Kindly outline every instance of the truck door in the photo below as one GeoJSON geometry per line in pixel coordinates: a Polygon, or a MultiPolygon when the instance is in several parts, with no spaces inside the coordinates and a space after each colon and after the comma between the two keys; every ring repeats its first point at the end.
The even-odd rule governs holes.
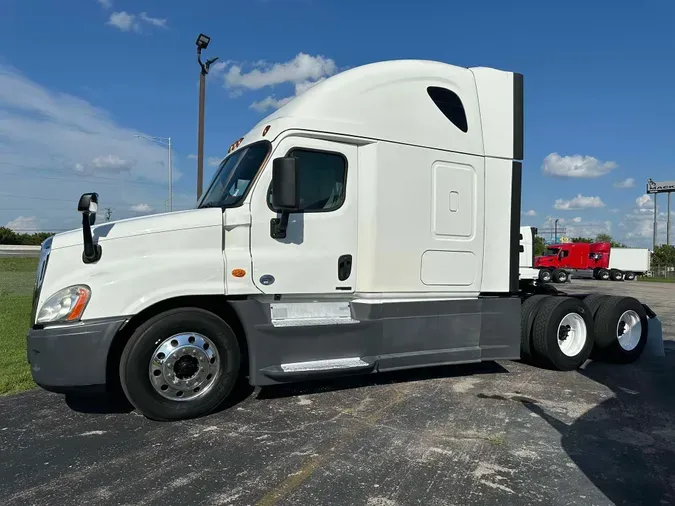
{"type": "Polygon", "coordinates": [[[281,141],[272,154],[254,190],[251,203],[251,248],[253,281],[261,291],[267,294],[342,294],[354,292],[356,283],[357,213],[357,150],[355,146],[335,142],[292,136],[281,141]],[[270,196],[273,158],[291,156],[299,158],[299,194],[302,211],[290,214],[286,238],[276,239],[271,237],[270,221],[280,215],[271,207],[270,196]]]}

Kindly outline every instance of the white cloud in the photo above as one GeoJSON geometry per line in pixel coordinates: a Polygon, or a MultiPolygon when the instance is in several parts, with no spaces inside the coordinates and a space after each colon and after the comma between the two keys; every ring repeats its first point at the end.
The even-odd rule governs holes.
{"type": "Polygon", "coordinates": [[[148,16],[146,12],[141,12],[139,17],[142,21],[157,27],[165,28],[167,25],[167,18],[156,18],[148,16]]]}
{"type": "Polygon", "coordinates": [[[207,164],[210,166],[217,166],[221,163],[222,159],[221,157],[209,157],[207,160],[207,164]]]}
{"type": "Polygon", "coordinates": [[[167,27],[167,18],[157,18],[149,16],[146,12],[141,12],[140,15],[132,14],[125,11],[111,13],[107,24],[115,27],[122,31],[127,32],[133,31],[136,32],[141,32],[141,22],[157,27],[163,28],[167,27]]]}
{"type": "Polygon", "coordinates": [[[106,9],[108,9],[112,8],[113,3],[112,0],[97,0],[97,1],[100,5],[106,9]]]}
{"type": "Polygon", "coordinates": [[[611,161],[606,162],[602,162],[591,156],[574,155],[561,157],[558,153],[550,153],[544,160],[542,167],[542,171],[547,175],[559,177],[584,178],[595,178],[605,175],[618,166],[615,162],[611,161]]]}
{"type": "Polygon", "coordinates": [[[529,210],[525,212],[524,211],[524,216],[534,217],[537,214],[535,210],[529,210]]]}
{"type": "MultiPolygon", "coordinates": [[[[0,224],[16,218],[16,209],[31,207],[30,216],[35,216],[41,229],[56,231],[80,226],[81,217],[74,211],[77,200],[83,192],[99,191],[100,207],[111,207],[115,209],[115,219],[129,216],[129,207],[136,202],[147,202],[155,208],[163,208],[167,195],[167,156],[165,147],[134,136],[143,132],[116,123],[108,113],[77,97],[52,91],[32,81],[12,68],[0,65],[0,197],[3,204],[0,214],[0,224]]],[[[192,191],[182,199],[175,184],[174,208],[194,206],[192,191]]],[[[174,157],[174,182],[178,184],[183,176],[180,171],[180,157],[174,157]]]]}
{"type": "Polygon", "coordinates": [[[635,179],[633,178],[628,178],[621,181],[618,181],[614,183],[614,187],[619,188],[625,189],[626,188],[633,188],[635,185],[635,179]]]}
{"type": "Polygon", "coordinates": [[[271,109],[277,109],[281,107],[291,101],[293,97],[287,97],[282,99],[278,99],[274,96],[268,96],[262,100],[254,102],[250,105],[250,108],[262,113],[267,111],[271,109]]]}
{"type": "Polygon", "coordinates": [[[582,218],[580,217],[576,217],[571,220],[575,223],[580,223],[582,220],[582,218]]]}
{"type": "Polygon", "coordinates": [[[121,11],[119,12],[114,12],[111,14],[107,23],[108,25],[113,26],[124,32],[132,31],[140,31],[140,26],[136,20],[136,16],[125,11],[121,11]]]}
{"type": "Polygon", "coordinates": [[[320,55],[313,56],[300,52],[295,58],[283,63],[277,63],[270,65],[265,62],[255,62],[253,70],[243,74],[241,65],[232,65],[226,72],[224,78],[226,88],[243,88],[255,90],[284,83],[301,83],[309,81],[315,81],[333,74],[337,71],[337,66],[333,60],[320,55]]]}
{"type": "Polygon", "coordinates": [[[613,209],[609,209],[610,214],[611,213],[614,213],[615,214],[620,212],[620,209],[616,208],[611,208],[613,209]]]}
{"type": "Polygon", "coordinates": [[[647,194],[643,194],[635,200],[637,207],[641,209],[653,209],[654,205],[654,202],[651,196],[647,194]]]}
{"type": "Polygon", "coordinates": [[[130,210],[134,212],[141,213],[145,213],[152,212],[153,210],[152,206],[146,203],[139,203],[141,204],[136,204],[131,206],[130,210]]]}
{"type": "Polygon", "coordinates": [[[15,219],[8,222],[5,227],[15,232],[20,233],[34,233],[38,232],[37,218],[34,216],[28,217],[20,216],[15,219]]]}
{"type": "Polygon", "coordinates": [[[560,210],[575,210],[606,207],[599,196],[587,197],[579,194],[571,200],[557,199],[554,204],[554,208],[560,210]]]}
{"type": "Polygon", "coordinates": [[[198,159],[198,155],[194,154],[190,154],[186,156],[188,157],[186,158],[190,159],[194,159],[194,160],[198,159]]]}
{"type": "Polygon", "coordinates": [[[277,99],[274,95],[266,97],[265,99],[252,103],[249,107],[259,112],[264,112],[270,109],[277,109],[285,105],[293,99],[306,91],[325,79],[325,77],[314,81],[305,81],[295,84],[295,95],[281,99],[277,99]]]}
{"type": "MultiPolygon", "coordinates": [[[[93,159],[91,163],[94,168],[102,171],[115,173],[126,172],[130,171],[133,165],[133,163],[127,160],[122,159],[117,155],[110,154],[103,156],[99,156],[93,159]]],[[[77,166],[82,164],[76,164],[77,166]]]]}

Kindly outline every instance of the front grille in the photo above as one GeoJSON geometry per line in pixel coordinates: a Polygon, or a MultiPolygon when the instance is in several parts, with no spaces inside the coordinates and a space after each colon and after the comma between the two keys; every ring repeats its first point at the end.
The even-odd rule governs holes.
{"type": "Polygon", "coordinates": [[[48,237],[42,244],[36,275],[32,304],[31,321],[30,323],[31,327],[35,324],[37,313],[39,299],[50,253],[53,237],[48,237]]]}

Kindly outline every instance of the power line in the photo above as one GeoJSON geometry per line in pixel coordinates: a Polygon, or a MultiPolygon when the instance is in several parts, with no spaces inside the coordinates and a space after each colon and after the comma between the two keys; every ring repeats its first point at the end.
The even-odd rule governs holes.
{"type": "MultiPolygon", "coordinates": [[[[86,183],[87,182],[106,181],[111,182],[142,185],[153,186],[163,185],[164,183],[160,182],[152,183],[154,182],[141,181],[124,179],[120,179],[102,176],[95,176],[83,174],[78,179],[61,177],[39,176],[34,174],[18,173],[11,173],[3,172],[3,174],[13,176],[21,176],[42,179],[51,179],[73,181],[86,183]],[[81,178],[88,178],[88,180],[84,180],[81,178]]],[[[30,166],[6,162],[0,162],[0,165],[5,165],[18,168],[55,173],[60,174],[64,172],[62,171],[53,169],[30,166]]]]}

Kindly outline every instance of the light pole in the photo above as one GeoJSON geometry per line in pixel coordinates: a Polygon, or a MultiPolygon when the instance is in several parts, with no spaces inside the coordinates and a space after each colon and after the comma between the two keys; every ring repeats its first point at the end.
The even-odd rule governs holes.
{"type": "Polygon", "coordinates": [[[210,37],[202,33],[200,33],[196,41],[197,49],[197,60],[200,67],[199,115],[198,134],[197,187],[197,199],[201,198],[203,183],[203,168],[204,146],[204,113],[205,97],[206,75],[208,74],[209,68],[219,57],[208,59],[202,64],[201,57],[202,50],[207,48],[210,42],[210,37]]]}
{"type": "Polygon", "coordinates": [[[169,211],[172,211],[172,158],[171,137],[166,138],[162,137],[147,136],[142,134],[136,134],[135,137],[153,141],[159,144],[168,146],[168,159],[169,181],[169,211]]]}

